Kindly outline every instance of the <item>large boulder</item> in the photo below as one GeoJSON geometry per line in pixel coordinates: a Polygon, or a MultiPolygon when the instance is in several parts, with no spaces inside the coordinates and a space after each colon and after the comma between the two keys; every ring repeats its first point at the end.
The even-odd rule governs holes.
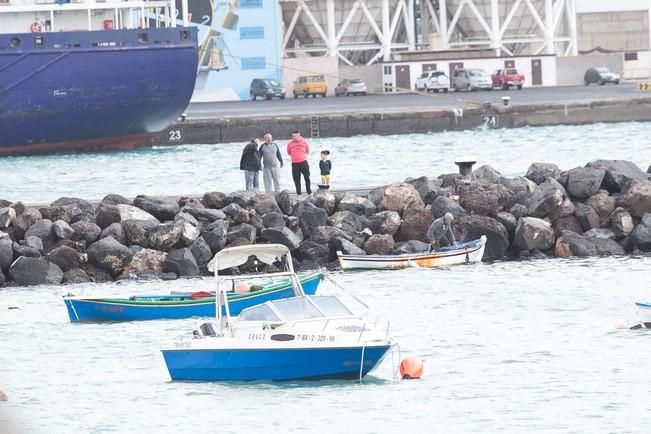
{"type": "Polygon", "coordinates": [[[426,243],[421,241],[415,240],[409,240],[411,241],[395,243],[394,248],[394,253],[398,254],[421,253],[425,252],[429,252],[430,248],[430,243],[426,243]]]}
{"type": "Polygon", "coordinates": [[[274,194],[269,193],[267,194],[261,194],[257,195],[253,202],[253,207],[255,211],[258,215],[263,216],[269,213],[274,212],[280,213],[281,211],[276,201],[274,194]]]}
{"type": "Polygon", "coordinates": [[[332,215],[335,211],[336,207],[336,199],[333,193],[328,189],[318,189],[307,199],[313,204],[318,207],[322,209],[326,212],[328,216],[332,215]]]}
{"type": "Polygon", "coordinates": [[[198,222],[201,221],[212,222],[216,220],[221,220],[227,218],[226,214],[221,210],[206,208],[183,207],[182,212],[191,216],[198,222]]]}
{"type": "Polygon", "coordinates": [[[84,262],[83,258],[77,250],[64,245],[65,246],[60,246],[52,250],[44,257],[47,261],[55,264],[60,267],[63,272],[65,272],[75,268],[79,268],[84,262]]]}
{"type": "Polygon", "coordinates": [[[114,277],[119,275],[130,262],[133,256],[132,252],[128,248],[111,237],[106,237],[90,245],[87,250],[88,262],[109,273],[114,277]]]}
{"type": "Polygon", "coordinates": [[[552,215],[560,208],[563,206],[567,198],[567,194],[565,188],[553,178],[546,178],[548,179],[538,185],[538,188],[528,197],[528,215],[534,217],[543,217],[552,215]]]}
{"type": "Polygon", "coordinates": [[[535,217],[526,217],[520,219],[515,230],[513,244],[521,251],[531,251],[535,249],[543,251],[553,247],[555,240],[555,234],[549,222],[535,217]]]}
{"type": "Polygon", "coordinates": [[[603,256],[616,255],[621,255],[625,254],[625,250],[615,239],[615,235],[612,231],[605,229],[593,229],[583,234],[583,236],[593,244],[597,250],[598,254],[603,256]]]}
{"type": "Polygon", "coordinates": [[[329,218],[328,221],[329,225],[340,229],[350,234],[358,233],[369,225],[369,221],[364,217],[350,211],[338,211],[329,218]]]}
{"type": "Polygon", "coordinates": [[[278,212],[273,212],[266,214],[263,218],[263,228],[281,227],[285,227],[285,220],[282,214],[278,212]]]}
{"type": "Polygon", "coordinates": [[[489,184],[493,184],[497,183],[502,174],[489,165],[485,164],[472,171],[471,175],[471,179],[482,183],[489,184]]]}
{"type": "Polygon", "coordinates": [[[189,248],[183,248],[181,249],[173,250],[168,253],[164,262],[164,271],[168,272],[172,272],[179,276],[196,276],[200,274],[200,271],[195,258],[189,248]]]}
{"type": "Polygon", "coordinates": [[[73,228],[66,222],[62,220],[57,220],[52,223],[52,232],[56,240],[71,239],[75,232],[73,228]]]}
{"type": "Polygon", "coordinates": [[[158,221],[144,220],[130,220],[123,220],[122,224],[129,244],[136,244],[145,247],[148,245],[148,233],[155,230],[159,225],[158,221]]]}
{"type": "Polygon", "coordinates": [[[605,175],[602,183],[602,187],[612,193],[621,192],[629,181],[645,181],[649,179],[647,174],[642,171],[635,163],[623,160],[596,160],[585,165],[592,168],[601,169],[605,171],[605,175]]]}
{"type": "Polygon", "coordinates": [[[583,228],[579,221],[575,215],[571,215],[563,217],[554,220],[552,224],[554,230],[555,236],[559,236],[565,231],[571,231],[577,233],[583,232],[583,228]]]}
{"type": "Polygon", "coordinates": [[[9,237],[0,237],[0,269],[6,271],[9,267],[13,261],[13,251],[12,242],[9,237]]]}
{"type": "Polygon", "coordinates": [[[640,222],[635,228],[632,233],[631,236],[632,241],[638,249],[647,252],[651,251],[651,213],[646,213],[640,222]]]}
{"type": "Polygon", "coordinates": [[[600,218],[596,211],[590,206],[582,203],[577,203],[576,206],[575,215],[581,226],[584,232],[594,228],[598,228],[600,225],[600,218]]]}
{"type": "Polygon", "coordinates": [[[288,228],[284,226],[280,227],[272,227],[263,229],[261,236],[262,239],[271,243],[275,243],[282,244],[288,247],[291,252],[299,248],[301,241],[296,234],[295,234],[288,228]]]}
{"type": "Polygon", "coordinates": [[[100,204],[114,205],[116,206],[121,204],[132,205],[132,201],[118,194],[108,194],[101,200],[100,204]]]}
{"type": "MultiPolygon", "coordinates": [[[[176,222],[168,221],[147,230],[145,240],[145,244],[139,244],[143,247],[150,248],[155,250],[168,251],[177,245],[182,240],[184,227],[181,221],[176,222]]],[[[196,235],[198,237],[198,229],[196,235]]]]}
{"type": "Polygon", "coordinates": [[[206,266],[212,258],[213,256],[210,246],[208,244],[202,236],[199,236],[193,243],[190,247],[190,249],[201,271],[206,271],[206,266]]]}
{"type": "Polygon", "coordinates": [[[43,243],[41,239],[35,236],[26,236],[24,242],[25,242],[25,246],[33,248],[37,250],[41,253],[43,253],[44,249],[43,243]]]}
{"type": "Polygon", "coordinates": [[[532,163],[529,167],[525,176],[527,178],[531,180],[537,184],[541,184],[549,178],[555,179],[559,176],[561,172],[559,168],[556,164],[544,163],[532,163]]]}
{"type": "Polygon", "coordinates": [[[610,221],[613,231],[618,238],[623,238],[629,236],[633,232],[635,225],[632,217],[630,213],[624,209],[618,206],[612,213],[610,217],[610,221]]]}
{"type": "Polygon", "coordinates": [[[216,220],[202,230],[201,235],[204,239],[210,248],[212,253],[215,254],[225,246],[227,239],[227,235],[229,226],[229,222],[226,220],[216,220]]]}
{"type": "Polygon", "coordinates": [[[135,206],[144,210],[152,215],[161,221],[168,221],[173,220],[175,215],[180,211],[180,207],[177,201],[168,199],[164,199],[146,195],[138,195],[133,202],[135,206]]]}
{"type": "Polygon", "coordinates": [[[443,174],[439,175],[438,177],[442,182],[441,187],[446,188],[455,189],[458,182],[463,179],[462,175],[457,172],[451,173],[443,174]]]}
{"type": "Polygon", "coordinates": [[[500,184],[487,184],[479,182],[463,181],[458,184],[457,189],[459,196],[459,203],[464,209],[476,214],[489,216],[493,217],[507,206],[514,194],[504,186],[500,184]]]}
{"type": "Polygon", "coordinates": [[[227,243],[232,244],[237,241],[238,245],[251,244],[255,243],[256,237],[256,229],[254,226],[244,223],[243,224],[230,227],[227,236],[227,243]]]}
{"type": "Polygon", "coordinates": [[[403,214],[402,224],[401,225],[396,239],[403,241],[415,240],[419,240],[424,242],[428,242],[426,235],[428,229],[434,219],[430,211],[422,207],[413,206],[406,209],[403,214]]]}
{"type": "Polygon", "coordinates": [[[144,248],[134,254],[129,264],[123,269],[122,276],[127,277],[136,277],[139,275],[150,272],[162,273],[164,268],[164,264],[168,253],[162,251],[144,248]]]}
{"type": "Polygon", "coordinates": [[[121,217],[119,208],[115,205],[110,204],[106,203],[101,203],[97,208],[96,212],[95,223],[102,229],[103,229],[114,223],[118,223],[121,221],[121,217]]]}
{"type": "Polygon", "coordinates": [[[295,199],[292,198],[288,190],[283,190],[280,192],[276,193],[275,198],[278,205],[282,213],[286,215],[291,215],[295,204],[295,199]]]}
{"type": "Polygon", "coordinates": [[[50,204],[50,207],[60,207],[64,209],[67,208],[70,215],[70,219],[69,223],[73,223],[81,219],[92,221],[95,219],[95,207],[93,204],[86,200],[78,198],[65,197],[61,197],[50,204]]]}
{"type": "Polygon", "coordinates": [[[617,206],[625,208],[630,212],[632,216],[640,218],[644,216],[644,214],[651,212],[651,181],[633,181],[625,186],[621,194],[616,201],[617,206]]]}
{"type": "Polygon", "coordinates": [[[16,213],[14,209],[10,207],[4,207],[0,209],[0,229],[5,229],[9,227],[13,222],[16,218],[16,213]]]}
{"type": "Polygon", "coordinates": [[[337,238],[335,242],[336,247],[338,251],[342,252],[343,254],[352,255],[365,255],[366,253],[365,251],[352,242],[347,240],[344,238],[337,238]]]}
{"type": "Polygon", "coordinates": [[[449,212],[456,218],[460,217],[468,212],[465,209],[455,201],[447,197],[443,196],[439,196],[431,203],[431,212],[435,218],[439,218],[443,216],[449,212]]]}
{"type": "Polygon", "coordinates": [[[201,200],[201,201],[206,208],[219,209],[224,207],[225,205],[226,194],[219,192],[205,192],[201,200]]]}
{"type": "Polygon", "coordinates": [[[442,185],[443,181],[440,179],[431,179],[426,176],[423,176],[418,178],[406,181],[406,183],[411,184],[416,190],[425,204],[431,204],[437,196],[441,193],[442,189],[442,185]]]}
{"type": "Polygon", "coordinates": [[[74,284],[87,283],[91,282],[91,278],[88,275],[83,269],[79,268],[75,268],[64,272],[63,274],[62,283],[65,284],[74,284]]]}
{"type": "Polygon", "coordinates": [[[81,220],[83,216],[81,209],[77,205],[73,204],[72,205],[62,206],[56,206],[44,207],[38,208],[43,218],[53,221],[57,220],[61,220],[65,221],[69,223],[76,221],[81,220]]]}
{"type": "Polygon", "coordinates": [[[300,226],[303,231],[305,236],[308,237],[311,235],[313,229],[319,226],[325,226],[327,223],[327,214],[325,210],[316,206],[310,202],[306,201],[302,201],[295,206],[293,211],[294,215],[300,219],[300,226]]]}
{"type": "Polygon", "coordinates": [[[372,215],[377,211],[377,207],[369,199],[361,197],[348,193],[347,192],[339,202],[337,208],[338,211],[349,211],[359,215],[366,216],[368,217],[372,215]]]}
{"type": "Polygon", "coordinates": [[[516,195],[522,194],[526,196],[530,195],[537,187],[536,183],[525,177],[519,176],[512,178],[502,176],[498,178],[497,183],[505,186],[509,190],[516,195]]]}
{"type": "Polygon", "coordinates": [[[28,246],[19,244],[20,243],[13,242],[12,247],[14,254],[14,260],[22,256],[36,258],[42,257],[41,251],[33,247],[28,246]]]}
{"type": "Polygon", "coordinates": [[[127,244],[127,238],[126,233],[122,224],[120,223],[114,223],[103,229],[100,235],[100,239],[105,238],[110,236],[120,243],[126,246],[127,244]]]}
{"type": "Polygon", "coordinates": [[[402,215],[405,209],[414,206],[424,207],[424,204],[417,191],[412,185],[404,183],[388,185],[384,191],[384,194],[378,206],[378,210],[383,211],[395,211],[402,215]]]}
{"type": "Polygon", "coordinates": [[[476,215],[464,215],[457,219],[453,220],[453,229],[459,240],[465,242],[478,239],[483,235],[487,236],[487,241],[483,257],[486,260],[495,260],[502,259],[507,253],[509,246],[509,235],[508,231],[503,224],[491,217],[476,215]]]}
{"type": "Polygon", "coordinates": [[[247,210],[236,203],[232,203],[221,209],[231,221],[236,225],[244,223],[248,223],[250,220],[250,215],[247,210]]]}
{"type": "Polygon", "coordinates": [[[330,261],[334,259],[331,254],[330,249],[327,245],[320,244],[316,242],[309,240],[305,240],[301,245],[297,251],[298,255],[302,261],[310,261],[314,263],[319,265],[323,265],[330,261]]]}
{"type": "Polygon", "coordinates": [[[379,186],[369,191],[367,197],[369,200],[377,206],[379,206],[380,203],[384,196],[385,191],[388,186],[379,186]]]}
{"type": "Polygon", "coordinates": [[[90,221],[81,220],[71,224],[71,228],[75,231],[72,237],[73,240],[79,241],[83,240],[88,245],[96,241],[99,237],[101,233],[102,229],[96,224],[90,221]]]}
{"type": "Polygon", "coordinates": [[[378,254],[388,254],[393,251],[395,242],[392,236],[387,234],[375,234],[370,237],[364,244],[364,249],[368,255],[378,254]]]}
{"type": "Polygon", "coordinates": [[[604,177],[606,173],[604,169],[589,167],[577,167],[568,171],[567,192],[573,197],[579,199],[585,199],[596,194],[600,189],[604,177]]]}
{"type": "Polygon", "coordinates": [[[554,255],[558,257],[578,256],[580,257],[595,256],[599,253],[595,245],[588,239],[580,235],[573,232],[565,232],[558,238],[557,238],[554,249],[554,255]]]}
{"type": "Polygon", "coordinates": [[[311,236],[308,241],[314,243],[327,247],[328,251],[328,261],[333,261],[336,257],[337,243],[336,239],[341,238],[353,241],[353,237],[349,234],[338,228],[330,226],[322,226],[315,228],[311,236]]]}
{"type": "Polygon", "coordinates": [[[383,211],[374,215],[369,218],[369,227],[373,233],[394,235],[399,230],[401,223],[401,216],[395,211],[383,211]]]}
{"type": "Polygon", "coordinates": [[[9,275],[11,279],[21,286],[26,286],[46,284],[60,284],[63,277],[63,271],[57,265],[40,258],[20,257],[9,267],[9,275]]]}
{"type": "Polygon", "coordinates": [[[44,246],[50,245],[54,238],[52,230],[53,225],[52,221],[45,219],[40,219],[30,226],[24,234],[24,238],[32,236],[39,238],[42,242],[44,246]]]}
{"type": "Polygon", "coordinates": [[[528,216],[528,207],[520,203],[516,203],[507,211],[511,214],[517,219],[528,216]]]}
{"type": "Polygon", "coordinates": [[[495,219],[503,225],[507,230],[511,238],[513,236],[518,220],[515,216],[507,212],[500,212],[496,215],[495,219]]]}
{"type": "Polygon", "coordinates": [[[602,221],[607,220],[616,207],[616,202],[615,198],[609,195],[607,191],[602,190],[588,198],[585,202],[585,204],[591,206],[597,213],[602,221]]]}
{"type": "Polygon", "coordinates": [[[150,221],[158,224],[161,222],[151,214],[137,207],[131,205],[125,204],[118,204],[117,207],[119,211],[120,215],[120,221],[123,222],[127,220],[137,220],[150,221]]]}
{"type": "Polygon", "coordinates": [[[238,205],[243,208],[247,208],[252,205],[256,195],[256,193],[252,191],[236,191],[228,194],[223,203],[224,207],[234,203],[238,205]]]}
{"type": "Polygon", "coordinates": [[[80,267],[86,274],[92,282],[99,283],[112,282],[113,280],[110,274],[102,269],[94,265],[89,263],[85,263],[80,267]]]}

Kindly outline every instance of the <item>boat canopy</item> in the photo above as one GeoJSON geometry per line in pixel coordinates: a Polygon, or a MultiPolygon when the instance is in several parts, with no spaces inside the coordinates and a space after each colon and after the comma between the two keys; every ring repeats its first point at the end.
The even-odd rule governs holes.
{"type": "Polygon", "coordinates": [[[240,315],[240,320],[247,321],[269,321],[274,322],[291,321],[331,317],[350,316],[354,314],[334,295],[326,296],[305,296],[271,301],[243,310],[240,315]]]}
{"type": "Polygon", "coordinates": [[[289,250],[286,246],[279,244],[254,244],[223,249],[215,255],[208,265],[209,271],[214,271],[214,265],[217,264],[218,270],[222,270],[241,265],[247,262],[249,256],[255,256],[260,261],[266,264],[271,264],[282,257],[290,254],[289,250]]]}

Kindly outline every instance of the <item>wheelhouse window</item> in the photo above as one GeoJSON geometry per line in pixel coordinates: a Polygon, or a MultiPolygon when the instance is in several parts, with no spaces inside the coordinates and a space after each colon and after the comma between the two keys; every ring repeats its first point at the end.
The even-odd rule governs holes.
{"type": "Polygon", "coordinates": [[[326,315],[331,316],[347,316],[352,315],[352,312],[346,308],[346,307],[339,299],[334,296],[312,296],[311,299],[326,315]]]}
{"type": "Polygon", "coordinates": [[[275,308],[288,320],[297,320],[317,318],[323,317],[323,315],[307,298],[301,297],[299,298],[295,298],[279,300],[272,302],[275,308]]]}
{"type": "Polygon", "coordinates": [[[240,319],[246,321],[267,321],[280,322],[282,321],[270,307],[266,303],[243,310],[240,315],[240,319]]]}

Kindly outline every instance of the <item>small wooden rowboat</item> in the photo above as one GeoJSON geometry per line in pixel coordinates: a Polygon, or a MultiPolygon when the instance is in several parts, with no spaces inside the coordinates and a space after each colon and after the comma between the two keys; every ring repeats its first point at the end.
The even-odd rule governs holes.
{"type": "Polygon", "coordinates": [[[481,261],[484,251],[487,239],[484,234],[480,239],[471,241],[452,247],[445,247],[436,252],[428,252],[393,255],[346,255],[339,251],[337,253],[339,263],[342,269],[399,269],[411,267],[417,267],[430,268],[481,261]]]}
{"type": "MultiPolygon", "coordinates": [[[[86,321],[94,322],[107,321],[124,321],[166,319],[172,319],[215,316],[215,298],[214,293],[201,291],[193,293],[164,295],[150,295],[134,296],[127,298],[85,298],[65,295],[64,300],[71,322],[86,321]]],[[[237,314],[243,309],[269,301],[294,296],[294,290],[290,279],[281,279],[262,285],[254,285],[251,292],[243,293],[228,292],[231,313],[237,314]]],[[[323,276],[320,272],[299,275],[300,282],[306,294],[314,294],[323,276]]]]}

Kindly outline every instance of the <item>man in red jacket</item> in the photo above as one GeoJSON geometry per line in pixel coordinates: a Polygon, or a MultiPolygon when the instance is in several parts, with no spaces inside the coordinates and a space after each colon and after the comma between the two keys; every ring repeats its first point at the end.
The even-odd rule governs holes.
{"type": "Polygon", "coordinates": [[[292,131],[292,140],[287,145],[287,154],[291,157],[292,165],[292,175],[296,190],[297,195],[301,195],[301,173],[305,180],[307,194],[311,194],[310,177],[309,164],[307,160],[310,151],[308,142],[301,135],[299,131],[292,131]]]}

